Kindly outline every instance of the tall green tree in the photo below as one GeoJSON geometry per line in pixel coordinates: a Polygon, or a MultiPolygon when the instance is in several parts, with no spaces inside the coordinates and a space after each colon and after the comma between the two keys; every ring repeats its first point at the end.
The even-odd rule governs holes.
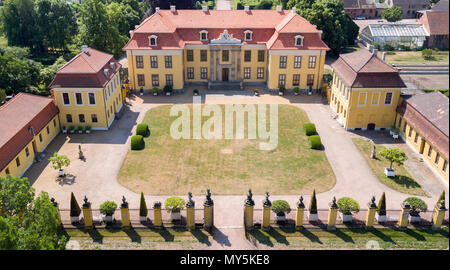
{"type": "Polygon", "coordinates": [[[390,22],[394,22],[398,21],[402,19],[402,8],[394,5],[392,7],[384,9],[381,13],[381,17],[386,20],[390,22]]]}
{"type": "Polygon", "coordinates": [[[33,200],[35,193],[34,189],[29,184],[27,178],[17,178],[12,176],[8,174],[6,177],[0,177],[0,214],[4,216],[17,216],[20,212],[24,213],[28,206],[33,200]]]}

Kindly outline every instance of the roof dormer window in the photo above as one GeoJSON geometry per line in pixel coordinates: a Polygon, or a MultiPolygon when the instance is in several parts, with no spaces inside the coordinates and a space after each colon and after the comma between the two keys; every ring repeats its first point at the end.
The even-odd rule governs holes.
{"type": "Polygon", "coordinates": [[[301,35],[296,35],[295,38],[295,46],[303,46],[303,41],[304,37],[301,35]]]}
{"type": "Polygon", "coordinates": [[[206,41],[208,40],[207,33],[208,35],[208,31],[207,30],[204,30],[200,31],[200,40],[202,41],[206,41]]]}
{"type": "Polygon", "coordinates": [[[245,32],[244,30],[245,38],[244,40],[247,41],[251,41],[252,39],[252,31],[250,30],[246,30],[245,32]]]}
{"type": "Polygon", "coordinates": [[[157,46],[157,36],[155,35],[151,35],[149,38],[149,45],[152,46],[157,46]]]}

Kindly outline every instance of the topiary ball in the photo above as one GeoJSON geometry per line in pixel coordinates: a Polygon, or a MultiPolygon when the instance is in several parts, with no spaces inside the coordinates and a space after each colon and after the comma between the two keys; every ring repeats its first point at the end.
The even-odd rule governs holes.
{"type": "Polygon", "coordinates": [[[131,150],[140,150],[144,148],[145,144],[142,135],[133,135],[131,139],[131,150]]]}
{"type": "Polygon", "coordinates": [[[303,126],[304,129],[307,136],[315,135],[317,134],[315,124],[311,123],[305,123],[303,126]]]}
{"type": "Polygon", "coordinates": [[[311,149],[321,150],[322,149],[322,145],[321,140],[319,135],[313,135],[309,137],[310,145],[311,145],[311,149]]]}
{"type": "Polygon", "coordinates": [[[148,127],[148,124],[142,123],[140,124],[138,124],[136,128],[136,135],[142,135],[140,136],[146,137],[150,135],[150,131],[148,127]]]}

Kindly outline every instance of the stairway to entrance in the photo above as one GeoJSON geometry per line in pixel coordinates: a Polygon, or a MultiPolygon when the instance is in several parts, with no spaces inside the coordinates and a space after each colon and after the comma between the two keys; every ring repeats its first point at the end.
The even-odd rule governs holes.
{"type": "Polygon", "coordinates": [[[210,82],[209,86],[209,90],[241,90],[241,83],[239,82],[210,82]]]}

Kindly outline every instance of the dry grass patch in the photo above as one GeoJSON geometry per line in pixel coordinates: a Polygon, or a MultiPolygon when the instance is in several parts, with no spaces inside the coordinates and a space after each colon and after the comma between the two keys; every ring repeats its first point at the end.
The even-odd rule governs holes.
{"type": "MultiPolygon", "coordinates": [[[[196,194],[204,194],[207,188],[211,189],[214,194],[233,195],[246,193],[250,187],[256,195],[269,191],[273,194],[302,194],[311,193],[314,188],[318,193],[330,190],[335,184],[335,176],[323,151],[309,149],[309,144],[302,128],[304,122],[309,122],[305,112],[296,107],[288,105],[279,105],[279,136],[278,147],[272,151],[259,150],[259,139],[253,140],[247,138],[239,140],[211,140],[201,139],[175,140],[169,134],[172,121],[177,118],[169,115],[171,104],[148,110],[143,122],[148,124],[152,134],[145,139],[145,149],[140,151],[130,151],[127,155],[121,168],[118,177],[121,184],[134,191],[153,195],[184,194],[190,191],[196,194]]],[[[206,117],[202,121],[210,119],[206,117]]]]}

